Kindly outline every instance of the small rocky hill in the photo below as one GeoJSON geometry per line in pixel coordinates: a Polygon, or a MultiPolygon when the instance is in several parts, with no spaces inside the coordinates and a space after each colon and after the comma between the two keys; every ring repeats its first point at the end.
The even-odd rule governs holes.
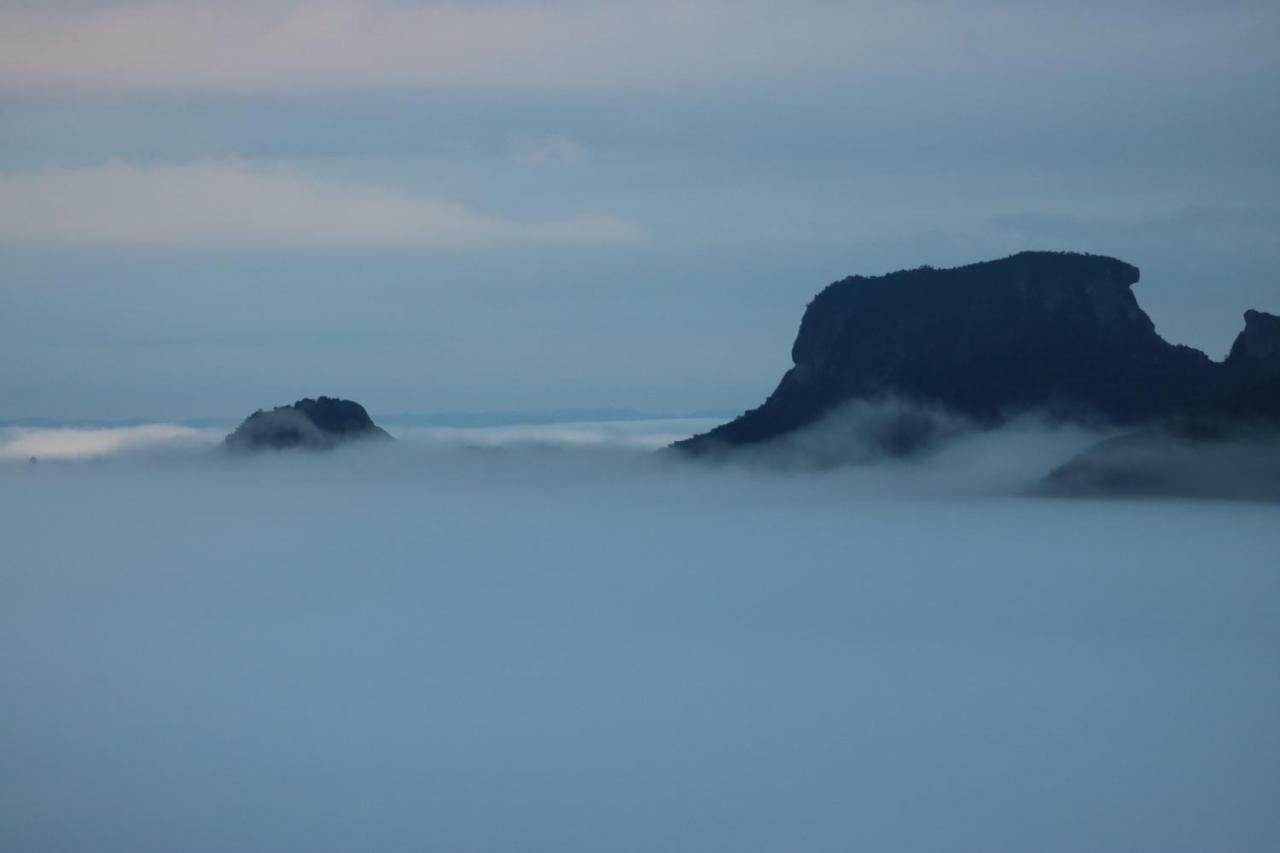
{"type": "Polygon", "coordinates": [[[246,451],[293,449],[329,449],[345,443],[366,440],[391,440],[391,436],[373,422],[364,407],[356,402],[322,396],[314,399],[306,398],[289,405],[280,406],[268,411],[258,410],[245,419],[223,442],[231,450],[246,451]]]}

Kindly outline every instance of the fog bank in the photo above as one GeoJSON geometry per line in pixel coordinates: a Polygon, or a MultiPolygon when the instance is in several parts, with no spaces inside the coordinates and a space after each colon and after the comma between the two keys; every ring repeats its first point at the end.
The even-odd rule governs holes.
{"type": "Polygon", "coordinates": [[[923,458],[821,470],[693,464],[614,442],[447,442],[406,435],[391,446],[237,459],[203,451],[0,465],[0,757],[0,848],[25,851],[601,851],[1048,850],[1266,851],[1280,847],[1280,728],[1273,712],[1280,700],[1280,506],[1263,503],[1018,498],[1018,488],[1074,454],[1095,437],[1030,428],[958,438],[923,458]]]}

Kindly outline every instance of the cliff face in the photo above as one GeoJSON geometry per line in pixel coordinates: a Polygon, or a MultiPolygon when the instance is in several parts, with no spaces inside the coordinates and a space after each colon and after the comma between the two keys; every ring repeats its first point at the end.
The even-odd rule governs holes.
{"type": "Polygon", "coordinates": [[[1280,414],[1274,383],[1280,375],[1280,319],[1250,311],[1246,328],[1226,364],[1216,364],[1197,350],[1164,342],[1130,290],[1140,277],[1136,267],[1112,258],[1067,253],[1027,252],[1006,258],[947,270],[923,268],[874,277],[853,276],[829,285],[807,306],[792,352],[793,366],[763,405],[703,435],[677,444],[690,451],[767,441],[812,423],[843,402],[889,396],[943,408],[985,424],[994,424],[1024,411],[1038,408],[1064,418],[1103,419],[1120,425],[1229,411],[1280,414]]]}
{"type": "Polygon", "coordinates": [[[289,405],[277,407],[269,411],[258,410],[243,421],[223,442],[229,449],[244,451],[299,448],[312,449],[327,449],[350,441],[366,439],[391,439],[390,435],[375,424],[361,405],[352,401],[323,397],[315,399],[306,398],[289,405]]]}
{"type": "Polygon", "coordinates": [[[1237,338],[1228,356],[1226,363],[1261,375],[1280,376],[1280,317],[1253,310],[1249,310],[1244,315],[1246,327],[1237,338]]]}

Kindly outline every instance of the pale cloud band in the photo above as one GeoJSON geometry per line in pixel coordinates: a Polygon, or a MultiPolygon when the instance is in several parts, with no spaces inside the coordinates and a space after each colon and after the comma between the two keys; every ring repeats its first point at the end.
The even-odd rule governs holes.
{"type": "Polygon", "coordinates": [[[199,429],[173,424],[148,424],[138,426],[106,428],[0,428],[0,461],[99,458],[134,452],[179,452],[214,447],[223,433],[214,429],[199,429]]]}
{"type": "Polygon", "coordinates": [[[669,92],[791,82],[850,81],[881,75],[942,76],[965,74],[1105,75],[1130,72],[1187,77],[1275,68],[1275,4],[1244,2],[1205,4],[1116,0],[1107,6],[990,0],[961,3],[914,0],[788,3],[656,0],[644,3],[519,2],[511,1],[424,3],[348,0],[181,3],[150,0],[143,2],[35,4],[0,10],[0,92],[25,94],[59,92],[134,93],[334,91],[394,87],[560,92],[639,90],[669,92]]]}
{"type": "Polygon", "coordinates": [[[202,163],[185,166],[120,164],[74,169],[52,168],[32,172],[0,174],[0,245],[71,248],[249,248],[384,249],[426,251],[461,249],[564,247],[596,248],[632,245],[645,239],[642,228],[605,214],[582,214],[567,218],[525,221],[484,214],[454,203],[368,185],[323,180],[292,172],[269,172],[236,163],[202,163]]]}

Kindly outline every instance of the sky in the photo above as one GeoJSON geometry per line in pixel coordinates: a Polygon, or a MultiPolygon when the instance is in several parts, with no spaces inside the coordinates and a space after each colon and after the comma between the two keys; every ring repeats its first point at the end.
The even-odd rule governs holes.
{"type": "Polygon", "coordinates": [[[1033,247],[1113,254],[1142,268],[1137,297],[1166,338],[1224,356],[1248,307],[1280,312],[1280,168],[1274,146],[1280,126],[1280,7],[1268,2],[713,2],[622,4],[559,2],[95,2],[0,2],[0,419],[228,419],[311,394],[353,397],[377,414],[619,407],[671,414],[740,410],[761,401],[788,365],[790,344],[806,302],[825,284],[851,274],[969,263],[1033,247]]]}

